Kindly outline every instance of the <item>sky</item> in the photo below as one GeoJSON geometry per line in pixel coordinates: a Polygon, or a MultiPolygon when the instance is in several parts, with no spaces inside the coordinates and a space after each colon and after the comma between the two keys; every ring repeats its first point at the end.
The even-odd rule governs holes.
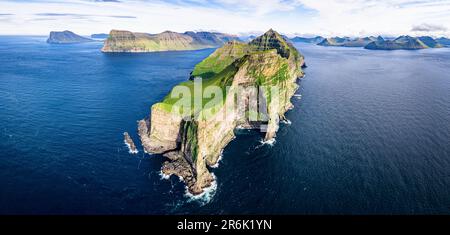
{"type": "Polygon", "coordinates": [[[315,35],[328,36],[360,36],[381,35],[385,36],[408,35],[418,36],[425,35],[450,37],[450,0],[165,0],[28,0],[0,0],[0,35],[46,35],[51,31],[70,30],[78,34],[85,35],[96,33],[107,33],[112,29],[118,29],[139,32],[157,33],[167,30],[182,32],[190,30],[197,31],[203,30],[230,33],[239,35],[258,34],[272,28],[289,36],[311,36],[315,35]]]}

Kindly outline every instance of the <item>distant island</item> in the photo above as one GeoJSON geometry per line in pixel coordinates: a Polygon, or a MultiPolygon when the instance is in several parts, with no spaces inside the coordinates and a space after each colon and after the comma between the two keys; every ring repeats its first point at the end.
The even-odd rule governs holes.
{"type": "Polygon", "coordinates": [[[290,39],[292,42],[296,42],[309,43],[317,44],[321,42],[326,38],[319,36],[318,36],[310,38],[304,37],[300,37],[296,36],[298,37],[294,37],[290,39]]]}
{"type": "Polygon", "coordinates": [[[111,30],[109,35],[102,48],[102,52],[131,52],[135,53],[144,52],[167,51],[190,50],[194,50],[208,48],[214,48],[219,47],[230,41],[241,41],[237,36],[227,34],[211,32],[194,32],[190,31],[182,33],[167,31],[157,34],[137,33],[121,30],[111,30]]]}
{"type": "Polygon", "coordinates": [[[380,36],[376,37],[371,36],[369,37],[356,38],[352,39],[348,37],[342,37],[344,38],[338,37],[326,38],[321,42],[316,45],[325,46],[330,46],[351,47],[363,47],[373,42],[381,42],[385,40],[380,36]]]}
{"type": "Polygon", "coordinates": [[[92,34],[91,37],[93,39],[99,39],[103,40],[108,38],[109,36],[109,34],[105,33],[101,33],[97,34],[92,34]]]}
{"type": "Polygon", "coordinates": [[[376,50],[415,50],[431,48],[440,48],[444,46],[442,45],[432,38],[427,36],[421,37],[401,36],[393,40],[386,40],[377,42],[373,42],[369,44],[364,47],[365,49],[376,50]]]}
{"type": "Polygon", "coordinates": [[[315,44],[320,46],[335,47],[364,47],[365,49],[378,50],[395,50],[399,49],[410,50],[414,50],[432,48],[440,48],[450,46],[450,39],[443,37],[437,38],[435,39],[429,36],[412,37],[410,36],[401,36],[396,38],[392,38],[386,39],[381,36],[375,37],[372,36],[368,37],[358,37],[354,38],[346,37],[334,37],[324,38],[320,36],[312,37],[297,37],[289,38],[293,42],[310,43],[315,44]]]}
{"type": "Polygon", "coordinates": [[[450,45],[450,39],[444,37],[440,37],[440,38],[435,39],[439,44],[449,47],[450,45]]]}
{"type": "Polygon", "coordinates": [[[50,32],[50,34],[47,40],[47,43],[52,44],[66,44],[81,43],[93,41],[93,40],[76,34],[70,31],[66,30],[67,31],[54,31],[50,32]]]}
{"type": "Polygon", "coordinates": [[[177,175],[185,182],[190,193],[195,194],[201,193],[215,181],[214,176],[208,171],[208,166],[214,166],[218,161],[223,149],[235,136],[234,132],[235,128],[253,129],[263,129],[265,133],[264,141],[273,141],[279,126],[279,121],[285,119],[284,113],[293,107],[290,100],[298,88],[297,79],[303,76],[304,57],[299,53],[295,47],[274,30],[270,30],[248,43],[230,41],[194,67],[192,75],[204,80],[188,80],[174,87],[164,100],[151,106],[151,118],[139,121],[138,131],[144,150],[149,153],[164,154],[169,160],[163,164],[162,171],[164,175],[177,175]],[[194,93],[193,99],[188,98],[187,102],[188,112],[186,112],[186,103],[180,103],[179,91],[183,89],[189,91],[195,90],[198,85],[202,87],[199,94],[215,88],[224,92],[220,100],[200,97],[200,106],[196,106],[195,101],[198,93],[194,93]],[[261,108],[256,111],[252,111],[252,96],[258,97],[257,102],[261,108]],[[274,89],[279,90],[275,94],[274,89]]]}

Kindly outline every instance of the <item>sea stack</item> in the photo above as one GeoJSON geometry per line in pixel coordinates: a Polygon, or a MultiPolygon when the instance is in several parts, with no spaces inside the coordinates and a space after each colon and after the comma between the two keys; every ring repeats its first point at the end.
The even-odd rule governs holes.
{"type": "Polygon", "coordinates": [[[132,139],[128,132],[125,132],[123,133],[124,137],[124,141],[127,146],[128,146],[130,153],[136,154],[137,152],[138,154],[138,151],[135,145],[135,144],[132,139]]]}
{"type": "Polygon", "coordinates": [[[258,128],[264,132],[264,138],[267,142],[274,139],[279,126],[279,121],[284,119],[285,112],[293,107],[290,100],[298,88],[296,80],[304,75],[302,68],[304,64],[304,58],[291,43],[287,42],[280,34],[271,29],[264,34],[247,43],[232,41],[227,43],[197,65],[191,73],[193,77],[202,79],[188,80],[173,88],[172,93],[176,93],[179,88],[195,89],[199,81],[203,88],[202,92],[209,88],[218,87],[224,91],[223,100],[217,101],[209,99],[199,107],[192,103],[187,102],[190,112],[181,111],[179,102],[181,98],[172,98],[172,94],[167,95],[165,99],[151,107],[151,119],[139,121],[139,133],[145,152],[162,154],[169,159],[163,164],[162,171],[165,175],[173,174],[182,178],[191,194],[199,194],[214,181],[214,177],[207,168],[216,164],[225,146],[235,137],[234,132],[235,127],[258,128]],[[251,105],[250,101],[252,96],[259,97],[258,104],[261,108],[256,113],[249,111],[251,105]]]}

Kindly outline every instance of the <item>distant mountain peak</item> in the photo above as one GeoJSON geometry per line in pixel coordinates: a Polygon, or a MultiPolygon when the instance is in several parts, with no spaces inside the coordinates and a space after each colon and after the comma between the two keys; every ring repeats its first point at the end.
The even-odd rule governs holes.
{"type": "Polygon", "coordinates": [[[269,29],[267,32],[251,41],[249,44],[257,48],[257,50],[261,50],[263,51],[272,49],[276,49],[279,54],[283,57],[288,58],[290,54],[290,48],[288,43],[284,37],[279,34],[279,33],[272,29],[269,29]]]}

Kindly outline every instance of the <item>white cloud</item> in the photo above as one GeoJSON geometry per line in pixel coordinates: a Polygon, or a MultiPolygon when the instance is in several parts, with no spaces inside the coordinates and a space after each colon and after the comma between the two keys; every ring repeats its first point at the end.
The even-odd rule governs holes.
{"type": "Polygon", "coordinates": [[[442,25],[444,23],[449,24],[450,20],[450,0],[419,1],[413,0],[311,0],[297,0],[305,7],[316,10],[319,15],[313,26],[322,29],[329,34],[347,35],[364,34],[411,34],[410,29],[415,25],[425,22],[442,25]]]}
{"type": "Polygon", "coordinates": [[[0,34],[46,34],[51,30],[61,30],[68,29],[81,34],[107,32],[112,29],[124,29],[135,31],[156,33],[166,30],[181,31],[200,29],[234,33],[254,31],[264,31],[271,28],[290,35],[295,33],[306,34],[317,34],[325,36],[338,35],[342,36],[373,35],[382,34],[387,35],[431,33],[449,36],[449,32],[444,30],[431,32],[417,31],[412,31],[413,27],[424,24],[433,25],[439,25],[446,29],[450,29],[450,0],[433,0],[429,1],[415,0],[263,0],[192,0],[186,1],[174,0],[170,2],[159,0],[154,1],[124,0],[118,2],[110,1],[82,0],[54,1],[34,1],[30,2],[5,0],[0,2],[0,34]]]}

